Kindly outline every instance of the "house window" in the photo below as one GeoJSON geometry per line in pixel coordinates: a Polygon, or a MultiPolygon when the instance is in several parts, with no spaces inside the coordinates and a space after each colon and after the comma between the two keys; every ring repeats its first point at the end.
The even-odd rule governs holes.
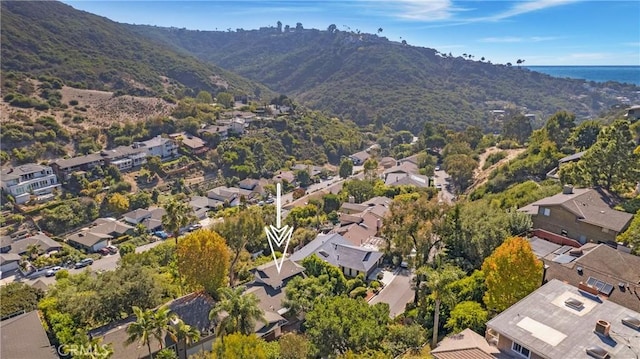
{"type": "Polygon", "coordinates": [[[531,353],[530,350],[524,347],[520,344],[516,342],[512,342],[512,350],[524,357],[526,358],[530,358],[531,353]]]}
{"type": "Polygon", "coordinates": [[[542,208],[542,214],[545,216],[550,216],[550,209],[548,208],[542,208]]]}

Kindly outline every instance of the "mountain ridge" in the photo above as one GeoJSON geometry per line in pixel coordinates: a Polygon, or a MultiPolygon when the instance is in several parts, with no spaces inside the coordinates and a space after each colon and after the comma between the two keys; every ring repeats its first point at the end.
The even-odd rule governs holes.
{"type": "Polygon", "coordinates": [[[493,123],[487,111],[509,105],[537,114],[541,125],[544,118],[562,109],[574,112],[581,118],[591,118],[619,103],[616,97],[633,94],[639,87],[627,84],[599,84],[581,80],[557,78],[523,68],[473,60],[469,57],[454,57],[429,48],[394,42],[378,35],[331,30],[303,29],[284,32],[272,27],[258,30],[216,31],[200,31],[144,25],[126,25],[133,31],[187,53],[264,84],[274,90],[292,97],[306,105],[349,118],[361,125],[385,123],[396,129],[420,130],[423,123],[427,121],[445,123],[457,130],[472,124],[493,130],[499,129],[499,123],[493,123]]]}

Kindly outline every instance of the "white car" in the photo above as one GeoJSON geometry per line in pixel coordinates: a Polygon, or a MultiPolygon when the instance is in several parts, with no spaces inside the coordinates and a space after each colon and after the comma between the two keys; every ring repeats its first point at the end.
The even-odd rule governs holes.
{"type": "Polygon", "coordinates": [[[435,169],[435,171],[440,171],[441,169],[441,167],[440,166],[436,166],[435,169]]]}
{"type": "Polygon", "coordinates": [[[62,267],[58,266],[55,266],[50,269],[46,271],[45,276],[48,277],[54,276],[58,271],[62,270],[62,267]]]}

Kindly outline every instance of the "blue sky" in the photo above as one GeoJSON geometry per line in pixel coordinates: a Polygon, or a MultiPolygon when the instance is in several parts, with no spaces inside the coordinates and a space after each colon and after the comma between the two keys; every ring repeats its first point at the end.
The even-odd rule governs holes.
{"type": "Polygon", "coordinates": [[[456,55],[467,53],[497,63],[515,62],[518,58],[525,59],[525,65],[640,65],[640,1],[582,1],[578,0],[474,1],[432,0],[335,0],[313,1],[302,0],[258,1],[149,1],[63,1],[75,8],[103,16],[115,21],[136,24],[145,24],[203,30],[254,29],[265,26],[275,26],[277,21],[293,26],[300,21],[305,28],[325,29],[331,24],[336,24],[338,29],[376,33],[379,27],[383,29],[382,35],[394,41],[406,40],[411,45],[428,47],[456,55]]]}

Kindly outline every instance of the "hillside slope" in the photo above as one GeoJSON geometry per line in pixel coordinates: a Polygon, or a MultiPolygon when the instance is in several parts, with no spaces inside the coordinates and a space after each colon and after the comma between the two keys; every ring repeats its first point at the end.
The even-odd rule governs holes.
{"type": "Polygon", "coordinates": [[[578,80],[560,79],[514,66],[499,65],[443,54],[433,49],[412,46],[390,41],[376,35],[337,31],[308,30],[281,32],[274,28],[248,31],[239,30],[235,32],[193,31],[182,29],[130,25],[130,29],[153,39],[262,83],[275,90],[293,97],[307,105],[350,118],[360,124],[383,122],[397,129],[419,130],[426,120],[445,124],[458,129],[470,124],[478,125],[488,130],[499,128],[499,123],[491,121],[488,110],[516,106],[538,115],[539,120],[561,109],[572,111],[580,118],[591,117],[617,103],[616,96],[635,96],[636,86],[617,84],[602,85],[578,80]]]}
{"type": "Polygon", "coordinates": [[[2,59],[1,68],[3,72],[14,71],[27,73],[32,76],[49,75],[59,77],[71,86],[100,90],[119,90],[123,93],[139,95],[153,95],[176,92],[185,88],[192,89],[196,94],[200,89],[215,92],[226,89],[252,95],[259,89],[268,92],[266,88],[211,64],[206,64],[190,56],[179,54],[165,45],[154,43],[131,31],[126,26],[89,13],[76,10],[70,6],[56,1],[1,1],[1,41],[2,59]]]}

